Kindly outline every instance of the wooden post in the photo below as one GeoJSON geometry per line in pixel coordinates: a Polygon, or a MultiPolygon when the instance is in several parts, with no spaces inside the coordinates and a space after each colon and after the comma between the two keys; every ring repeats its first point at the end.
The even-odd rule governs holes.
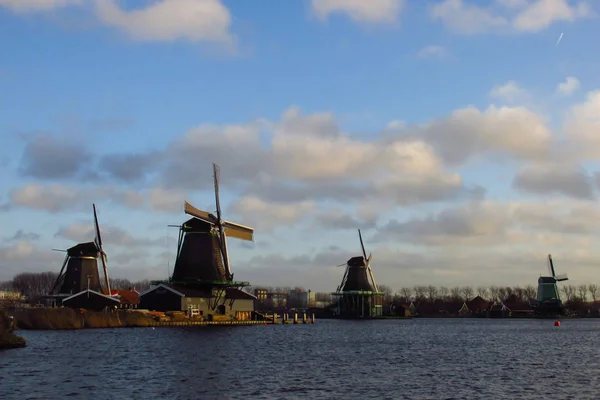
{"type": "Polygon", "coordinates": [[[298,324],[298,314],[296,313],[294,313],[294,324],[298,324]]]}
{"type": "Polygon", "coordinates": [[[315,316],[313,312],[312,317],[312,324],[316,323],[315,322],[315,316]]]}
{"type": "Polygon", "coordinates": [[[304,312],[303,315],[302,321],[305,325],[307,323],[306,312],[304,312]]]}

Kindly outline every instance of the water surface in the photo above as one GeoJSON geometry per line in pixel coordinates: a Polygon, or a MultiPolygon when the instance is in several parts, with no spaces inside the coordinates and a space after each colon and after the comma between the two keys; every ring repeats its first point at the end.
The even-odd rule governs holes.
{"type": "Polygon", "coordinates": [[[28,348],[0,352],[0,399],[57,399],[61,398],[106,399],[394,399],[600,399],[599,355],[600,320],[564,320],[561,327],[553,327],[553,320],[423,319],[408,320],[358,321],[320,320],[314,325],[170,328],[131,328],[66,331],[18,331],[28,342],[28,348]]]}

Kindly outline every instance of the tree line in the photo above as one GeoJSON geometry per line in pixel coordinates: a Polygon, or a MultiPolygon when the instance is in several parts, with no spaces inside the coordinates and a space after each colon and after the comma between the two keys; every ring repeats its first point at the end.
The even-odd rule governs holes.
{"type": "MultiPolygon", "coordinates": [[[[426,301],[430,302],[441,301],[469,301],[478,296],[488,301],[504,301],[509,298],[515,299],[517,301],[527,302],[535,300],[537,296],[537,287],[530,285],[524,287],[516,286],[462,286],[449,287],[428,285],[419,285],[411,287],[403,287],[396,291],[386,285],[378,285],[378,290],[384,293],[384,302],[398,301],[406,303],[417,301],[426,301]]],[[[585,302],[589,301],[596,302],[600,297],[600,287],[596,284],[566,285],[558,284],[559,294],[564,302],[585,302]]],[[[268,286],[248,286],[243,290],[253,294],[255,289],[261,289],[271,293],[287,294],[293,291],[306,291],[303,287],[297,286],[293,287],[289,286],[276,287],[268,286]]],[[[331,301],[331,293],[321,292],[314,292],[314,301],[331,301]]]]}
{"type": "MultiPolygon", "coordinates": [[[[519,301],[532,301],[536,299],[537,295],[537,288],[531,284],[524,287],[517,286],[513,287],[507,286],[480,286],[476,288],[469,286],[448,288],[448,287],[425,286],[403,287],[398,292],[393,295],[391,289],[382,285],[378,289],[384,292],[387,296],[391,296],[395,299],[408,303],[412,301],[427,301],[432,302],[437,300],[448,301],[469,301],[478,296],[489,301],[504,301],[510,297],[519,301]]],[[[599,285],[595,284],[567,285],[558,284],[559,294],[565,302],[584,302],[591,301],[596,302],[600,296],[599,285]]]]}
{"type": "MultiPolygon", "coordinates": [[[[0,291],[14,291],[19,292],[28,299],[32,299],[49,294],[53,287],[59,274],[55,272],[43,272],[39,273],[23,272],[14,276],[12,280],[0,282],[0,291]]],[[[133,282],[127,279],[115,278],[110,278],[111,289],[118,290],[125,290],[130,288],[135,289],[140,292],[149,288],[150,284],[150,280],[142,280],[133,282]]]]}

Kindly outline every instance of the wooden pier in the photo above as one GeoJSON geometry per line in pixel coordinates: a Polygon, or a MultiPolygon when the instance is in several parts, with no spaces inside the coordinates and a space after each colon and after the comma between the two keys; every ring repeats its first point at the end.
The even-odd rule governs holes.
{"type": "Polygon", "coordinates": [[[309,318],[305,313],[303,313],[301,319],[298,314],[294,314],[292,319],[289,318],[289,314],[285,313],[281,315],[276,313],[272,315],[265,315],[263,320],[242,320],[238,321],[234,320],[226,321],[192,321],[188,320],[184,321],[155,321],[149,326],[156,327],[175,327],[198,326],[237,326],[260,325],[287,324],[315,324],[315,317],[313,313],[309,318]]]}

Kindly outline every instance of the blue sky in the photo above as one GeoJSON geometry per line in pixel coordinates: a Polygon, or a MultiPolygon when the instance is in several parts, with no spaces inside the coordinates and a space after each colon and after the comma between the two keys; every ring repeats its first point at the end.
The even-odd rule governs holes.
{"type": "Polygon", "coordinates": [[[545,268],[544,254],[551,253],[575,283],[600,280],[595,267],[600,255],[594,246],[600,214],[593,205],[597,197],[600,142],[595,133],[600,119],[600,58],[593,49],[600,32],[596,3],[563,0],[417,1],[379,0],[328,0],[273,2],[260,1],[174,0],[170,1],[0,0],[0,129],[2,133],[0,187],[0,280],[25,270],[58,270],[62,254],[49,251],[90,239],[92,201],[97,204],[113,274],[128,278],[163,278],[174,256],[176,232],[168,231],[165,224],[182,222],[184,198],[201,208],[214,207],[210,162],[221,164],[224,205],[230,218],[256,228],[256,243],[250,246],[231,242],[234,273],[256,285],[300,285],[317,290],[334,290],[343,271],[333,268],[360,251],[356,230],[362,227],[377,278],[395,288],[419,284],[476,285],[533,283],[545,268]]]}

